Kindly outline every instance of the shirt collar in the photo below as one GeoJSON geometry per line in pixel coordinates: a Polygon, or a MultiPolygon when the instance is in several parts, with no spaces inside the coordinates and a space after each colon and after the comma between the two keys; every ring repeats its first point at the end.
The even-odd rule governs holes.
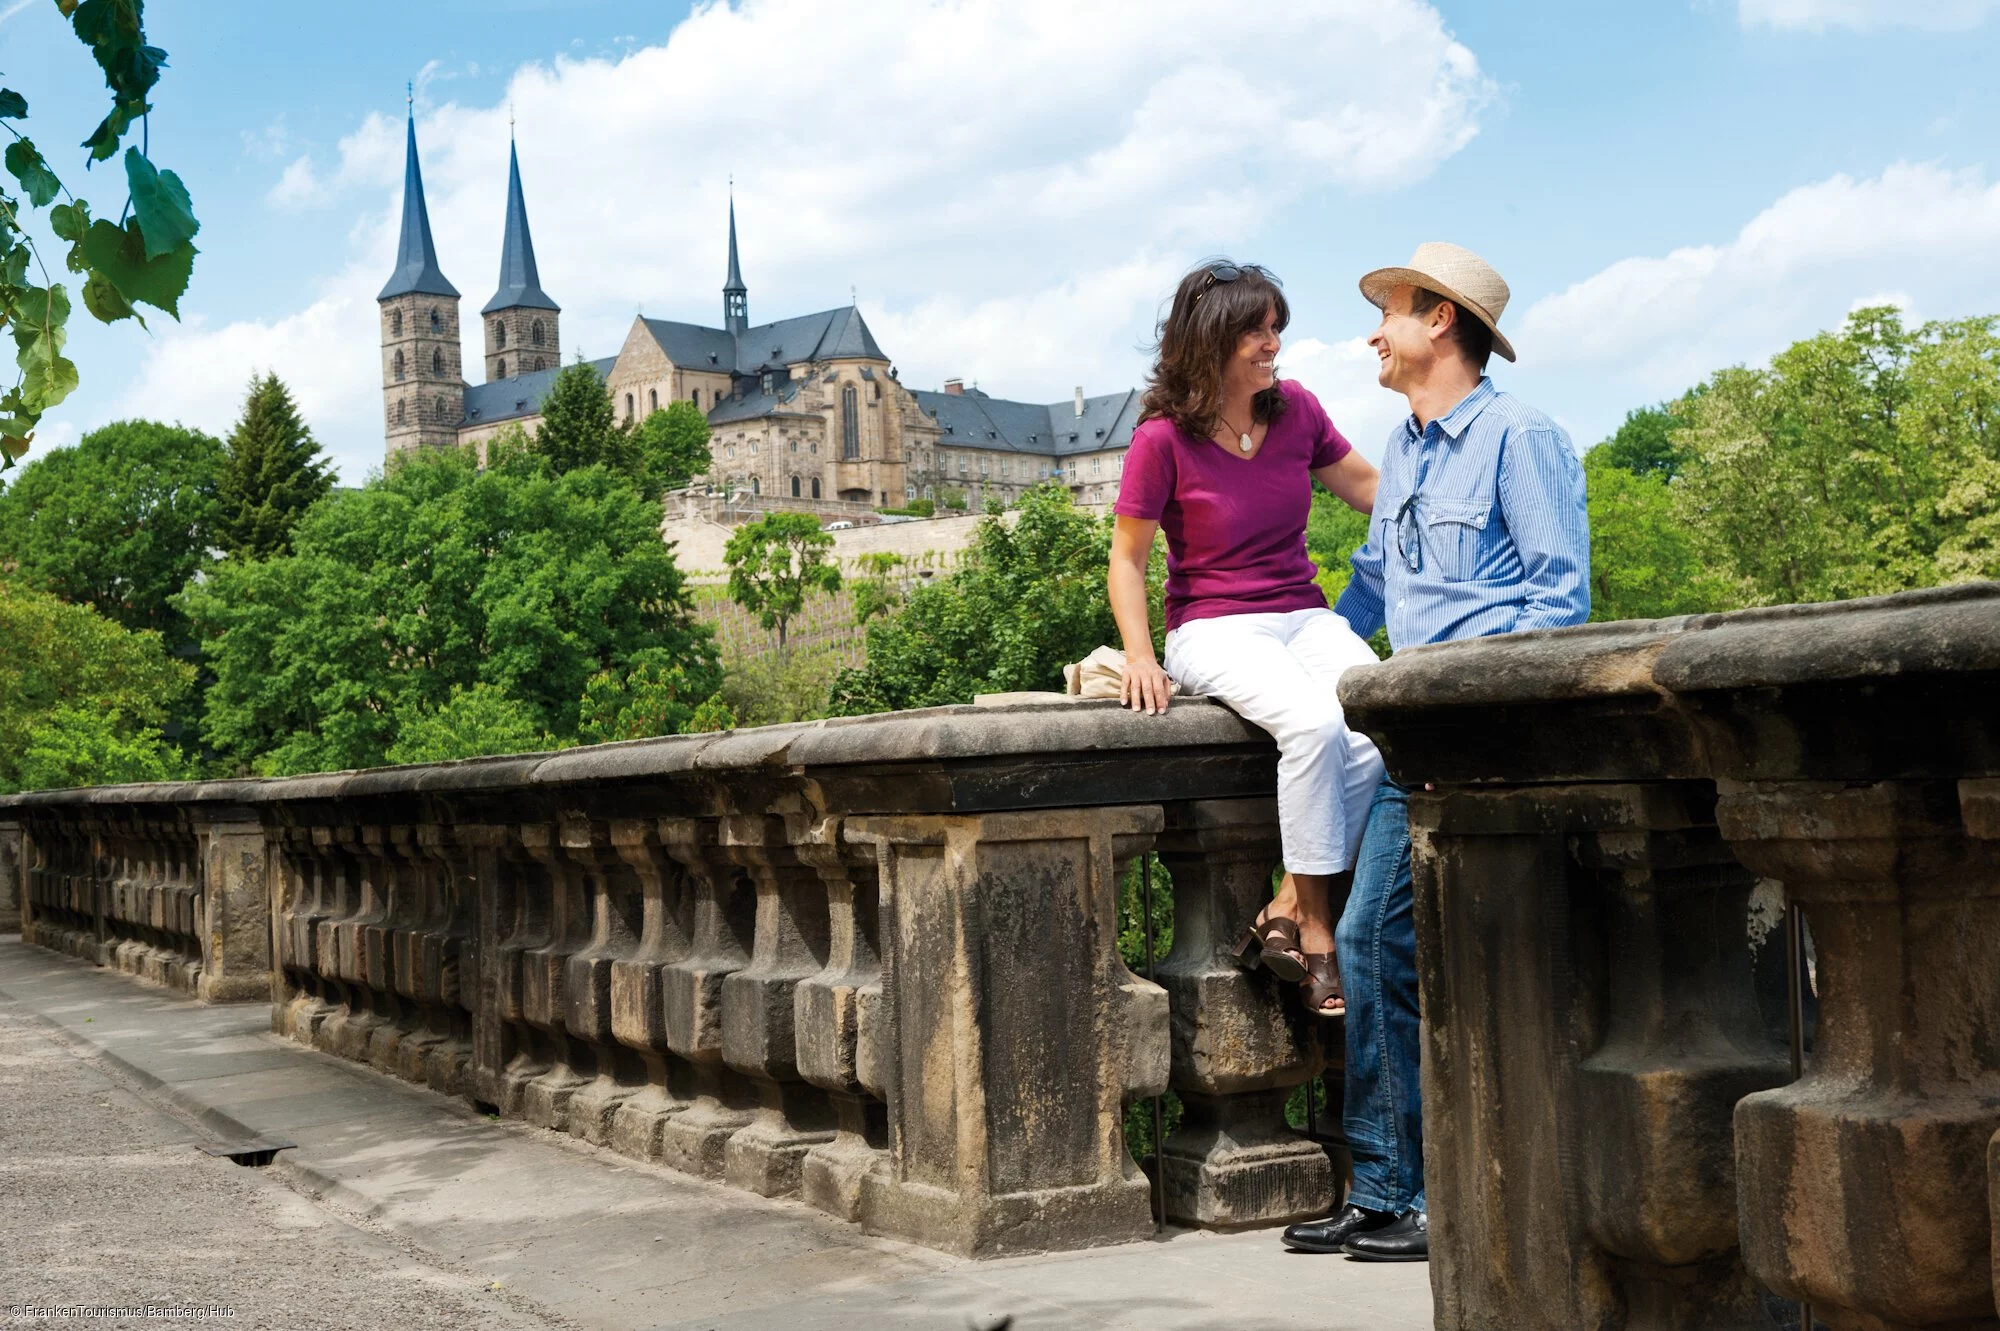
{"type": "MultiPolygon", "coordinates": [[[[1497,394],[1489,376],[1482,375],[1477,385],[1448,412],[1434,422],[1442,434],[1456,442],[1497,394]]],[[[1424,433],[1413,413],[1405,419],[1406,438],[1413,442],[1422,438],[1424,433]]]]}

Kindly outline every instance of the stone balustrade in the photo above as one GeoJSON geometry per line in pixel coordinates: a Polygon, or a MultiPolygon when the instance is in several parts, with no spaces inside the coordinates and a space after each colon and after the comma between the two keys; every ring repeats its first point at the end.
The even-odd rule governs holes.
{"type": "Polygon", "coordinates": [[[879,1233],[978,1255],[1134,1240],[1152,1231],[1151,1185],[1127,1152],[1120,1125],[1130,1104],[1173,1086],[1186,1114],[1159,1154],[1169,1218],[1213,1228],[1273,1224],[1325,1211],[1339,1184],[1325,1149],[1285,1126],[1285,1097],[1321,1069],[1329,1024],[1301,1013],[1295,992],[1234,970],[1220,950],[1266,895],[1278,856],[1274,749],[1263,733],[1206,700],[1181,700],[1162,718],[1044,697],[1003,706],[955,708],[427,766],[292,778],[42,792],[0,799],[0,872],[25,883],[24,938],[220,999],[269,1000],[274,1030],[304,1044],[623,1153],[766,1195],[794,1196],[879,1233]],[[1119,875],[1150,851],[1174,874],[1178,932],[1153,984],[1130,972],[1117,952],[1119,875]]]}
{"type": "Polygon", "coordinates": [[[1812,1303],[1819,1321],[1843,1331],[1997,1328],[1993,1242],[2000,1187],[2000,584],[1982,584],[1868,601],[1580,628],[1416,649],[1342,682],[1350,719],[1380,741],[1392,776],[1410,787],[1424,1027],[1426,1158],[1437,1325],[1444,1328],[1773,1328],[1772,1298],[1812,1303]],[[1817,1022],[1802,1078],[1792,1078],[1774,915],[1751,901],[1800,906],[1816,950],[1817,1022]]]}

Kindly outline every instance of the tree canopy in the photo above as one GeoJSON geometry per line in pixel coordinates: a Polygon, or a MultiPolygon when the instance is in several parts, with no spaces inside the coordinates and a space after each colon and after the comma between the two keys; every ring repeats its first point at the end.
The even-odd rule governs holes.
{"type": "Polygon", "coordinates": [[[126,628],[158,630],[172,650],[189,641],[189,627],[171,599],[208,560],[208,548],[215,543],[222,445],[198,430],[133,419],[99,427],[73,447],[55,450],[27,463],[0,497],[0,569],[12,565],[15,577],[70,601],[89,605],[126,628]]]}
{"type": "Polygon", "coordinates": [[[274,372],[252,377],[239,420],[227,443],[226,454],[218,480],[219,530],[226,551],[237,558],[262,559],[289,552],[291,534],[304,512],[332,489],[333,474],[287,389],[274,372]]]}
{"type": "Polygon", "coordinates": [[[739,527],[725,546],[725,561],[729,569],[729,593],[736,602],[757,615],[766,630],[776,629],[779,648],[785,647],[788,622],[803,608],[808,593],[817,590],[829,593],[839,590],[842,580],[838,567],[826,559],[835,542],[821,527],[818,518],[806,513],[778,512],[739,527]]]}
{"type": "Polygon", "coordinates": [[[294,534],[294,554],[263,561],[227,561],[181,598],[216,677],[206,696],[202,731],[208,743],[239,768],[277,774],[380,764],[391,754],[440,753],[438,716],[512,743],[530,730],[559,744],[577,741],[586,686],[606,672],[621,676],[640,663],[674,662],[685,674],[687,692],[706,699],[720,683],[712,631],[694,621],[682,577],[659,534],[657,511],[624,477],[592,465],[554,476],[533,457],[480,471],[469,450],[421,450],[359,491],[333,495],[310,512],[294,534]],[[510,718],[500,716],[495,692],[511,702],[510,718]]]}
{"type": "Polygon", "coordinates": [[[687,485],[693,478],[705,474],[713,464],[709,446],[710,431],[706,416],[692,402],[676,401],[669,406],[649,413],[635,428],[633,438],[640,487],[650,498],[687,485]]]}
{"type": "Polygon", "coordinates": [[[610,397],[594,365],[579,359],[559,371],[541,405],[541,421],[531,443],[533,449],[557,474],[597,465],[636,479],[633,436],[618,426],[610,397]]]}

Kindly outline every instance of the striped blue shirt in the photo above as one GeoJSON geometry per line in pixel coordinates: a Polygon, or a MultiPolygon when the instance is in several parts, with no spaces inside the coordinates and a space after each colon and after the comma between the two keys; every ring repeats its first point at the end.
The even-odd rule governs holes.
{"type": "Polygon", "coordinates": [[[1448,413],[1420,429],[1412,415],[1392,432],[1385,454],[1368,539],[1352,558],[1352,578],[1335,608],[1364,638],[1386,624],[1392,648],[1585,622],[1589,614],[1589,535],[1582,468],[1565,431],[1548,417],[1495,388],[1484,378],[1448,413]]]}

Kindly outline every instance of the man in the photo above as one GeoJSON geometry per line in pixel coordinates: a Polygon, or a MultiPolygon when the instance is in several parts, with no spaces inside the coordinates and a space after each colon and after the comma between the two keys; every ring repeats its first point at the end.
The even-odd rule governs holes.
{"type": "MultiPolygon", "coordinates": [[[[1386,625],[1391,648],[1580,623],[1588,617],[1588,531],[1582,470],[1567,434],[1548,417],[1494,388],[1484,369],[1492,351],[1513,362],[1514,350],[1496,326],[1510,296],[1506,282],[1478,256],[1452,244],[1426,243],[1405,267],[1376,270],[1361,279],[1361,293],[1383,312],[1371,341],[1380,361],[1379,383],[1407,397],[1412,414],[1390,433],[1367,542],[1354,554],[1352,579],[1335,609],[1365,638],[1386,625]]],[[[1336,945],[1347,1000],[1344,1126],[1354,1161],[1354,1184],[1339,1214],[1286,1229],[1286,1246],[1371,1260],[1427,1260],[1428,1240],[1423,1178],[1418,995],[1406,792],[1386,779],[1373,799],[1336,945]]]]}

